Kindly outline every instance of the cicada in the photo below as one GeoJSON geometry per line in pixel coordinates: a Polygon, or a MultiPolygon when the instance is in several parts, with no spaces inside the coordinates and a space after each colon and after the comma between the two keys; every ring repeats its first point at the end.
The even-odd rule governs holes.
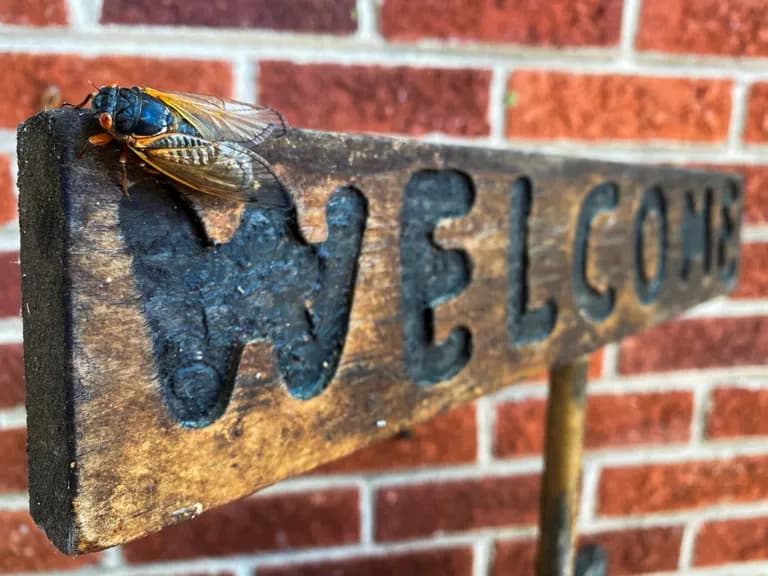
{"type": "Polygon", "coordinates": [[[267,161],[253,149],[270,137],[285,134],[287,124],[276,110],[218,97],[180,92],[161,91],[146,87],[122,87],[110,83],[87,96],[78,107],[85,107],[90,100],[92,109],[105,132],[92,136],[87,140],[94,145],[104,145],[116,140],[123,144],[120,160],[123,169],[122,182],[123,191],[127,194],[127,150],[132,151],[149,167],[194,190],[242,202],[256,202],[273,206],[283,206],[289,201],[282,185],[267,161]]]}

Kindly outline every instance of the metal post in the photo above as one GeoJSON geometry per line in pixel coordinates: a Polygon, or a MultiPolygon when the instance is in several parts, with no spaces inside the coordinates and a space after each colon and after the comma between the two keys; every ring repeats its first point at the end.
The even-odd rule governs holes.
{"type": "Polygon", "coordinates": [[[549,378],[549,397],[546,426],[545,457],[540,514],[540,530],[537,567],[537,576],[573,576],[576,544],[583,438],[588,356],[584,356],[571,363],[551,368],[549,378]]]}

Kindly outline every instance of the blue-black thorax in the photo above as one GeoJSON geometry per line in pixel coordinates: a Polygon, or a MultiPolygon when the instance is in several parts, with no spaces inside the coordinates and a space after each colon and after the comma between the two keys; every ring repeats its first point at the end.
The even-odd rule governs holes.
{"type": "Polygon", "coordinates": [[[95,114],[108,113],[112,116],[114,132],[122,135],[145,136],[150,136],[170,131],[199,136],[197,130],[165,103],[135,87],[129,88],[122,88],[115,86],[105,86],[100,89],[93,99],[92,108],[95,114]]]}

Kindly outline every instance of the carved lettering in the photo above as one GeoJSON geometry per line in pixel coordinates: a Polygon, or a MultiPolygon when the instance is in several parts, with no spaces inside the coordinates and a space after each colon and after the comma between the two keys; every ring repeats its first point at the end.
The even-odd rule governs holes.
{"type": "Polygon", "coordinates": [[[594,219],[601,213],[611,211],[617,207],[619,200],[619,192],[617,186],[611,183],[606,183],[597,186],[591,190],[582,204],[577,225],[572,273],[574,297],[581,311],[591,319],[598,322],[608,317],[614,308],[615,300],[615,289],[609,286],[602,292],[589,283],[587,275],[588,249],[591,229],[594,219]]]}
{"type": "Polygon", "coordinates": [[[461,250],[445,250],[436,245],[433,235],[436,226],[443,219],[460,217],[469,213],[474,200],[474,187],[468,175],[452,170],[437,171],[426,170],[414,173],[405,190],[401,218],[400,251],[401,275],[401,310],[403,319],[405,368],[411,380],[419,385],[429,385],[452,378],[465,366],[471,356],[471,332],[462,326],[453,329],[446,341],[438,344],[434,342],[434,309],[439,303],[456,296],[468,286],[471,278],[471,267],[468,255],[461,250]]]}
{"type": "Polygon", "coordinates": [[[641,205],[636,217],[634,230],[635,276],[635,288],[640,301],[647,305],[653,303],[658,297],[666,277],[668,238],[668,231],[666,203],[661,189],[656,186],[645,191],[641,205]],[[646,223],[653,217],[658,221],[656,273],[651,277],[648,273],[645,264],[646,223]]]}
{"type": "Polygon", "coordinates": [[[711,242],[712,214],[713,194],[711,189],[706,189],[704,195],[699,204],[704,203],[697,209],[697,197],[690,191],[685,193],[682,233],[683,253],[681,273],[681,277],[685,282],[689,278],[694,259],[701,259],[704,274],[709,274],[711,270],[711,242]]]}
{"type": "Polygon", "coordinates": [[[738,277],[738,263],[739,239],[737,233],[737,226],[739,215],[739,206],[740,192],[737,184],[730,180],[722,198],[720,209],[720,227],[717,238],[717,263],[720,279],[729,288],[734,286],[738,277]]]}
{"type": "Polygon", "coordinates": [[[328,385],[336,370],[347,331],[360,246],[367,215],[365,197],[353,188],[340,188],[331,198],[327,206],[328,240],[315,246],[304,242],[297,227],[295,215],[278,209],[247,209],[231,242],[216,246],[204,245],[194,214],[175,191],[148,191],[135,185],[120,206],[120,221],[126,243],[133,256],[134,270],[151,330],[157,369],[166,405],[177,420],[190,427],[206,426],[222,415],[230,399],[242,347],[250,341],[267,337],[274,345],[280,371],[294,397],[306,399],[316,396],[328,385]],[[168,288],[169,278],[175,288],[168,288]]]}
{"type": "Polygon", "coordinates": [[[552,333],[557,319],[557,306],[554,300],[550,299],[540,307],[529,309],[529,268],[528,245],[528,220],[532,210],[533,196],[531,181],[524,176],[515,181],[512,188],[512,203],[509,224],[508,283],[509,281],[507,324],[510,339],[515,347],[544,340],[552,333]]]}

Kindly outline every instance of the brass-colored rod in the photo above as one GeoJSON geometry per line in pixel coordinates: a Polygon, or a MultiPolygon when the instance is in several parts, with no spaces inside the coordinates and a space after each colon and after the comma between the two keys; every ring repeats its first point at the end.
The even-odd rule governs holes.
{"type": "Polygon", "coordinates": [[[540,529],[537,565],[537,576],[573,576],[576,546],[585,414],[588,356],[584,356],[571,363],[551,368],[549,376],[549,394],[545,438],[545,457],[539,523],[540,529]]]}

